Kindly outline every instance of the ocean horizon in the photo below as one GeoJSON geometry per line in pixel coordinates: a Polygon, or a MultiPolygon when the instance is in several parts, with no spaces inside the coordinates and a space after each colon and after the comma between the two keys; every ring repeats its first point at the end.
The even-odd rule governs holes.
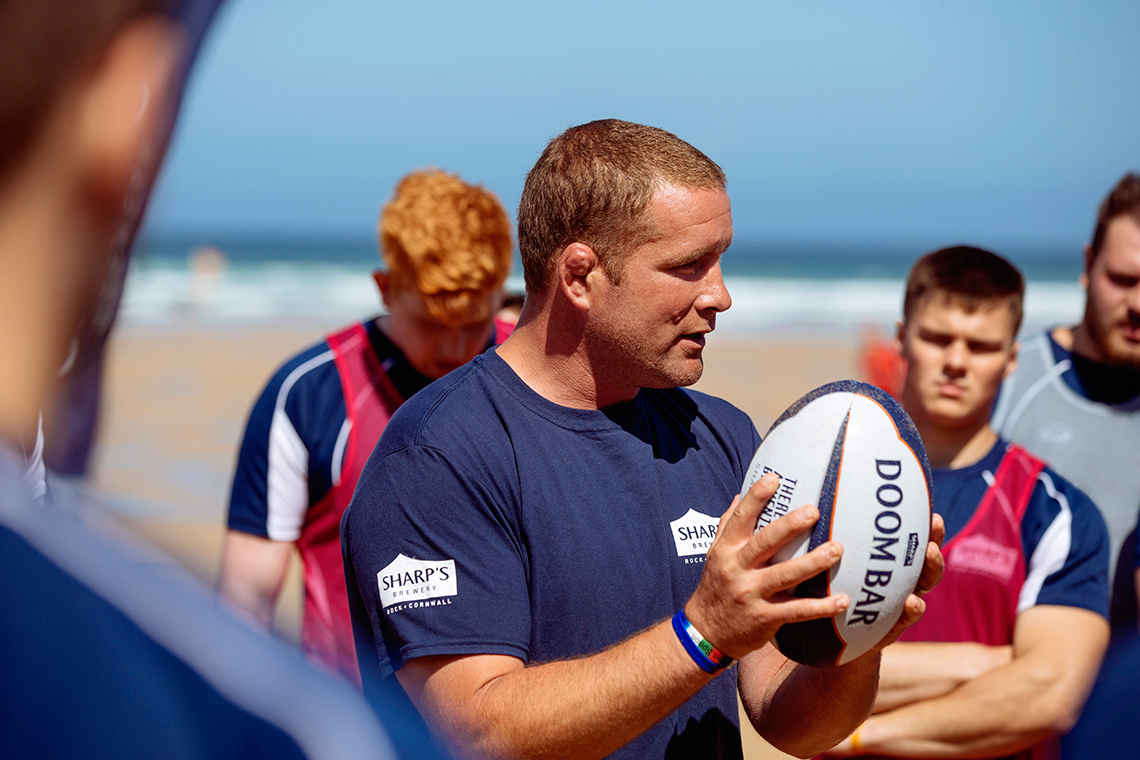
{"type": "MultiPolygon", "coordinates": [[[[330,324],[361,318],[382,311],[370,273],[380,262],[374,241],[328,238],[278,240],[220,236],[216,238],[144,238],[137,244],[124,295],[121,318],[125,324],[166,324],[191,322],[222,325],[309,321],[330,324]]],[[[905,277],[915,258],[933,247],[911,242],[737,240],[722,260],[722,269],[734,306],[718,318],[718,332],[747,334],[797,330],[849,332],[869,327],[888,330],[900,314],[905,277]]],[[[989,246],[1018,265],[1027,281],[1025,330],[1080,320],[1084,295],[1079,286],[1080,244],[1018,242],[989,246]]],[[[524,289],[518,258],[505,288],[519,294],[524,289]]]]}

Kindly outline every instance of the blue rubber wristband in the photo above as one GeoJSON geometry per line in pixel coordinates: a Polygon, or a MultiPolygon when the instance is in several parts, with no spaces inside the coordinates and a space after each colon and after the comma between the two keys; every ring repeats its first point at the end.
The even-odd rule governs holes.
{"type": "Polygon", "coordinates": [[[705,671],[711,674],[715,674],[731,666],[733,659],[720,651],[705,639],[695,628],[687,618],[682,607],[673,617],[672,622],[673,628],[681,643],[695,663],[705,671]]]}

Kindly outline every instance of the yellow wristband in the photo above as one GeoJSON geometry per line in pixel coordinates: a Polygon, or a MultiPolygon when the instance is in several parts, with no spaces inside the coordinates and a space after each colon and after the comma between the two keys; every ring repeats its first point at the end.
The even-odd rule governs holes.
{"type": "Polygon", "coordinates": [[[862,723],[852,734],[850,738],[853,751],[860,753],[863,753],[863,746],[860,737],[860,732],[863,726],[862,723]]]}

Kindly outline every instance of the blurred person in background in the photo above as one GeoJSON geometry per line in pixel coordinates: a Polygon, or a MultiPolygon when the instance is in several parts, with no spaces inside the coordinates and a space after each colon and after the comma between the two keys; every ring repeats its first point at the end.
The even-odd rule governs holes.
{"type": "Polygon", "coordinates": [[[1020,273],[1001,257],[979,248],[953,247],[921,257],[910,272],[896,346],[906,363],[901,399],[924,441],[933,474],[933,510],[946,521],[945,570],[941,585],[929,593],[927,614],[884,651],[875,712],[834,754],[903,757],[1056,757],[1057,736],[1073,726],[1092,685],[1108,640],[1108,539],[1103,520],[1089,497],[1022,448],[999,438],[987,421],[1002,382],[1017,366],[1017,332],[1021,321],[1024,284],[1020,273]]]}
{"type": "Polygon", "coordinates": [[[1018,369],[1005,382],[991,423],[1002,435],[1050,461],[1060,472],[1093,497],[1106,522],[1111,542],[1110,577],[1112,582],[1111,619],[1114,631],[1105,667],[1074,734],[1072,751],[1067,737],[1061,744],[1067,756],[1084,757],[1099,738],[1106,739],[1114,716],[1133,724],[1140,709],[1140,690],[1135,679],[1138,576],[1137,525],[1140,508],[1140,186],[1140,174],[1128,172],[1118,181],[1098,207],[1091,241],[1084,248],[1081,283],[1087,293],[1083,318],[1076,326],[1057,326],[1024,341],[1018,369]],[[1132,662],[1129,678],[1108,670],[1109,665],[1132,662]]]}
{"type": "Polygon", "coordinates": [[[1017,369],[1004,383],[991,423],[1003,438],[1018,443],[1049,462],[1057,471],[1091,496],[1104,517],[1111,541],[1110,576],[1113,580],[1112,624],[1133,627],[1138,619],[1134,578],[1136,568],[1135,531],[1140,505],[1140,217],[1140,174],[1127,173],[1100,204],[1091,241],[1085,246],[1081,283],[1086,292],[1085,313],[1079,325],[1058,327],[1036,334],[1023,342],[1017,369]]]}
{"type": "Polygon", "coordinates": [[[40,409],[48,406],[67,356],[88,362],[111,328],[132,241],[170,136],[188,67],[219,2],[163,2],[156,0],[8,0],[0,5],[0,354],[6,358],[0,380],[0,643],[0,754],[6,757],[320,758],[395,757],[394,744],[410,755],[433,756],[432,746],[395,702],[386,709],[387,731],[353,690],[306,665],[299,656],[220,611],[211,595],[155,552],[121,534],[96,506],[69,493],[55,494],[49,505],[38,504],[26,480],[25,442],[36,438],[40,409]]]}
{"type": "Polygon", "coordinates": [[[387,314],[345,327],[286,361],[267,384],[252,410],[236,464],[219,588],[222,597],[267,630],[271,627],[277,600],[295,546],[304,566],[305,602],[300,644],[311,659],[359,684],[341,553],[339,527],[361,471],[392,414],[413,394],[508,336],[512,326],[496,318],[512,257],[511,222],[493,193],[438,170],[413,172],[402,179],[380,217],[379,241],[385,269],[373,273],[387,314]]]}

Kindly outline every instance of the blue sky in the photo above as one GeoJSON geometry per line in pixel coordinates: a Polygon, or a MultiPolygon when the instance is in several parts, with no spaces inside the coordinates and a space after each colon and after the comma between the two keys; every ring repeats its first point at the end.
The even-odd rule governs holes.
{"type": "Polygon", "coordinates": [[[1097,202],[1126,169],[1140,169],[1140,2],[723,2],[710,7],[680,2],[376,2],[372,0],[229,0],[200,59],[147,224],[156,235],[371,236],[380,206],[402,173],[433,164],[490,187],[513,210],[526,172],[548,139],[569,125],[610,116],[667,128],[703,150],[727,170],[738,239],[975,241],[1079,244],[1088,236],[1097,202]]]}

